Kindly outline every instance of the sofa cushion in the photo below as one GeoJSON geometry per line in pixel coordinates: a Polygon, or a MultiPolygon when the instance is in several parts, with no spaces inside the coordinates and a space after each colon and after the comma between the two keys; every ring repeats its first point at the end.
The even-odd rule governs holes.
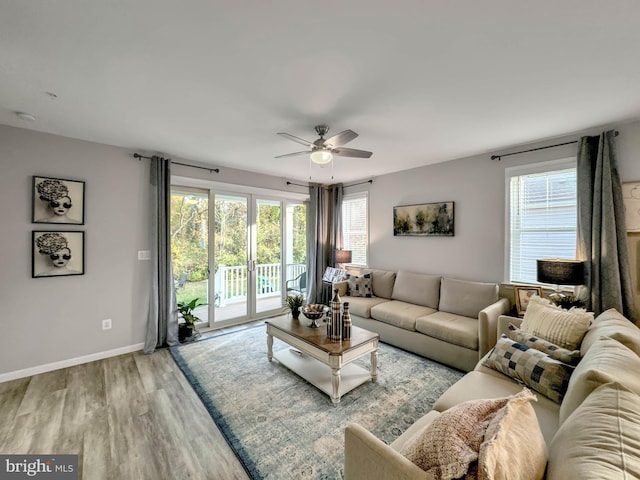
{"type": "Polygon", "coordinates": [[[393,289],[396,277],[396,272],[374,269],[366,269],[363,273],[371,273],[372,277],[372,283],[373,295],[388,299],[392,298],[393,289]]]}
{"type": "MultiPolygon", "coordinates": [[[[512,395],[522,390],[522,385],[514,381],[505,375],[495,371],[486,369],[493,374],[487,374],[480,371],[472,371],[467,374],[443,393],[434,404],[433,409],[442,412],[462,402],[475,399],[490,398],[497,398],[512,395]]],[[[548,446],[558,428],[558,414],[560,405],[544,396],[538,394],[538,401],[532,404],[537,416],[539,425],[548,446]]]]}
{"type": "Polygon", "coordinates": [[[347,280],[348,288],[347,295],[354,297],[365,297],[369,298],[372,297],[372,283],[371,274],[365,273],[364,275],[358,276],[347,274],[347,280]]]}
{"type": "Polygon", "coordinates": [[[552,480],[580,479],[588,480],[640,478],[640,396],[616,382],[604,384],[595,389],[584,401],[566,420],[558,430],[551,443],[548,462],[547,479],[552,480]]]}
{"type": "Polygon", "coordinates": [[[510,324],[507,336],[512,340],[545,353],[551,357],[562,362],[573,366],[577,365],[581,358],[581,354],[580,350],[571,350],[565,349],[543,339],[537,337],[510,324]]]}
{"type": "Polygon", "coordinates": [[[596,340],[603,336],[607,336],[618,341],[640,356],[640,329],[620,313],[616,310],[612,308],[600,314],[592,323],[583,340],[580,348],[583,357],[596,340]]]}
{"type": "Polygon", "coordinates": [[[569,383],[566,395],[560,408],[559,421],[561,425],[597,387],[603,384],[616,381],[640,395],[640,358],[633,352],[619,342],[608,337],[600,337],[589,349],[576,368],[569,383]]]}
{"type": "Polygon", "coordinates": [[[371,318],[371,308],[377,305],[382,303],[389,302],[390,300],[374,296],[370,298],[364,297],[348,297],[349,307],[350,314],[359,316],[363,318],[371,318]]]}
{"type": "Polygon", "coordinates": [[[405,271],[399,271],[396,276],[391,299],[396,300],[432,308],[433,309],[438,309],[441,277],[436,275],[432,275],[413,273],[405,271]]]}
{"type": "Polygon", "coordinates": [[[432,308],[399,301],[392,300],[376,305],[371,308],[371,318],[386,323],[411,331],[416,331],[416,319],[425,315],[435,312],[432,308]]]}
{"type": "Polygon", "coordinates": [[[489,422],[501,408],[511,402],[529,402],[534,396],[526,389],[513,396],[504,398],[484,399],[465,402],[446,411],[436,418],[423,430],[417,433],[400,448],[399,452],[421,468],[437,478],[446,479],[456,479],[465,475],[471,463],[478,459],[478,454],[489,422]]]}
{"type": "Polygon", "coordinates": [[[498,340],[495,347],[483,364],[505,374],[517,381],[521,382],[554,401],[560,403],[567,389],[571,375],[575,371],[573,367],[552,358],[540,351],[511,340],[503,334],[498,340]]]}
{"type": "Polygon", "coordinates": [[[551,342],[561,347],[573,350],[578,348],[593,319],[593,313],[580,309],[565,310],[552,304],[549,300],[534,296],[530,300],[520,328],[525,331],[551,342]]]}
{"type": "Polygon", "coordinates": [[[508,403],[498,411],[490,422],[485,433],[484,441],[480,447],[478,459],[478,480],[539,480],[544,477],[547,461],[547,447],[530,400],[535,399],[535,395],[528,396],[522,396],[508,403]]]}
{"type": "Polygon", "coordinates": [[[479,342],[478,337],[478,320],[476,319],[445,312],[437,311],[428,315],[420,317],[416,319],[415,329],[420,332],[431,337],[446,341],[446,342],[474,350],[478,349],[479,342]]]}
{"type": "Polygon", "coordinates": [[[498,300],[498,285],[494,283],[485,283],[459,280],[443,277],[441,281],[440,294],[440,300],[438,310],[474,318],[477,318],[480,311],[498,300]]]}

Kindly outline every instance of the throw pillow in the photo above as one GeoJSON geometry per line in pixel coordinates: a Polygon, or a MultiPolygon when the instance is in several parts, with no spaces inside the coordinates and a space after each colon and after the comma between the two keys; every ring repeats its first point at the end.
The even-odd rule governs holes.
{"type": "Polygon", "coordinates": [[[509,324],[508,337],[512,340],[545,353],[555,359],[573,366],[577,365],[581,358],[581,354],[580,350],[569,350],[558,346],[546,340],[537,337],[527,332],[517,328],[513,324],[509,324]]]}
{"type": "Polygon", "coordinates": [[[446,410],[428,426],[409,440],[400,448],[399,453],[436,478],[446,480],[456,479],[465,475],[469,469],[470,465],[478,460],[478,454],[490,421],[498,410],[514,399],[526,396],[528,392],[524,391],[508,397],[493,399],[471,400],[452,407],[446,410]]]}
{"type": "Polygon", "coordinates": [[[611,338],[602,336],[592,345],[576,368],[571,378],[566,396],[561,404],[558,418],[561,425],[598,386],[615,381],[640,395],[640,358],[631,350],[619,342],[611,338]]]}
{"type": "Polygon", "coordinates": [[[593,319],[593,313],[582,309],[573,308],[569,310],[565,310],[552,304],[548,299],[533,296],[530,300],[520,328],[525,331],[569,350],[577,350],[593,319]]]}
{"type": "Polygon", "coordinates": [[[525,393],[514,398],[498,411],[488,425],[483,442],[480,447],[478,463],[478,480],[539,480],[544,477],[547,460],[547,447],[535,412],[530,402],[538,399],[531,392],[525,389],[525,393]]]}
{"type": "Polygon", "coordinates": [[[372,297],[371,278],[371,273],[366,273],[360,276],[351,275],[347,275],[348,291],[346,295],[356,297],[372,297]]]}
{"type": "Polygon", "coordinates": [[[639,356],[640,356],[640,329],[631,321],[612,307],[596,317],[582,341],[580,349],[583,357],[590,347],[602,336],[607,336],[620,342],[639,356]]]}
{"type": "Polygon", "coordinates": [[[574,371],[574,367],[552,358],[540,351],[509,339],[503,334],[488,357],[482,364],[487,367],[496,370],[526,385],[557,403],[561,403],[567,389],[571,375],[574,371]]]}
{"type": "Polygon", "coordinates": [[[578,479],[582,480],[623,479],[640,478],[640,413],[638,409],[640,398],[637,393],[616,382],[611,382],[597,387],[558,429],[550,444],[547,479],[578,479]]]}

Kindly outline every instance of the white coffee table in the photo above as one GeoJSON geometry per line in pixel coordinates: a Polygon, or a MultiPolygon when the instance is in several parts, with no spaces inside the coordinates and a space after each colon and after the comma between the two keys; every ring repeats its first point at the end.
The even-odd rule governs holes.
{"type": "Polygon", "coordinates": [[[319,328],[313,328],[306,326],[307,321],[301,318],[299,321],[284,317],[266,320],[268,356],[270,362],[274,357],[282,364],[331,397],[332,404],[337,405],[343,395],[369,380],[375,382],[377,378],[377,363],[379,335],[352,325],[352,335],[350,340],[334,343],[328,339],[324,325],[319,328]],[[371,370],[369,371],[351,362],[355,360],[370,353],[371,370]],[[294,348],[273,352],[273,337],[277,338],[294,348]]]}

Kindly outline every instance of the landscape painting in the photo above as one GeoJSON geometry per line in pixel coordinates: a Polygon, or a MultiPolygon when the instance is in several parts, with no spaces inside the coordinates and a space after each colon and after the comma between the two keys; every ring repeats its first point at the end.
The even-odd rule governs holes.
{"type": "Polygon", "coordinates": [[[394,207],[394,236],[454,236],[454,202],[441,202],[434,203],[400,206],[394,207]]]}

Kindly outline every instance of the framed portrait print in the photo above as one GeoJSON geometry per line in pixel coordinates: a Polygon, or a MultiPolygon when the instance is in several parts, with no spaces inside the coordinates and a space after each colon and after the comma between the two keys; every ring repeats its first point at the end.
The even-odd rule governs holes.
{"type": "Polygon", "coordinates": [[[394,236],[454,236],[454,202],[441,202],[437,203],[432,203],[413,205],[397,206],[393,208],[394,236]]]}
{"type": "Polygon", "coordinates": [[[515,286],[514,289],[516,309],[519,316],[523,316],[526,311],[529,301],[531,297],[536,295],[542,297],[542,287],[524,286],[515,286]]]}
{"type": "Polygon", "coordinates": [[[32,277],[37,278],[76,275],[83,275],[85,271],[85,263],[84,238],[85,232],[81,231],[32,231],[32,277]]]}
{"type": "Polygon", "coordinates": [[[84,225],[85,181],[34,176],[32,192],[32,223],[46,223],[65,224],[84,225]]]}

